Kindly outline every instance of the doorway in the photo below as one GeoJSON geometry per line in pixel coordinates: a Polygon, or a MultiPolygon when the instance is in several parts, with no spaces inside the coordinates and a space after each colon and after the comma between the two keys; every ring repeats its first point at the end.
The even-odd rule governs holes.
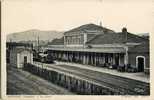
{"type": "Polygon", "coordinates": [[[119,54],[116,54],[115,57],[115,65],[118,66],[119,66],[119,54]]]}
{"type": "Polygon", "coordinates": [[[28,63],[27,62],[27,56],[24,56],[24,64],[28,63]]]}
{"type": "Polygon", "coordinates": [[[138,72],[144,72],[145,62],[145,57],[141,56],[138,56],[137,59],[137,64],[138,72]]]}

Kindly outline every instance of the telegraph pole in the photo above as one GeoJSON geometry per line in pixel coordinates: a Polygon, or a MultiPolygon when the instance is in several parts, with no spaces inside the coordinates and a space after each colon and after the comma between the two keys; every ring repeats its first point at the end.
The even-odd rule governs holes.
{"type": "Polygon", "coordinates": [[[38,45],[37,50],[38,48],[38,54],[39,52],[39,35],[38,38],[38,45]]]}

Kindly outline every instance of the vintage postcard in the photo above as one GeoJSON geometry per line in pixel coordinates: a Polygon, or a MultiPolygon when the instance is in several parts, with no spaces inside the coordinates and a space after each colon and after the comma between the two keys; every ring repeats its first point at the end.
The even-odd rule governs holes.
{"type": "Polygon", "coordinates": [[[152,100],[153,96],[152,86],[153,84],[152,80],[153,74],[152,69],[152,44],[152,37],[154,30],[154,14],[153,9],[154,2],[151,0],[2,0],[1,3],[1,47],[1,99],[53,99],[70,100],[74,99],[77,100],[86,99],[90,100],[109,99],[139,99],[152,100]]]}

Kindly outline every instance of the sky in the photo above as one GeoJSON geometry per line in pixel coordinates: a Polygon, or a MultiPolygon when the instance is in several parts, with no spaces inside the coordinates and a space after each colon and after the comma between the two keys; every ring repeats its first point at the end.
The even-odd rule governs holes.
{"type": "Polygon", "coordinates": [[[49,30],[66,31],[85,24],[93,23],[99,25],[100,21],[102,22],[102,26],[113,30],[117,32],[121,31],[122,27],[126,27],[129,32],[137,34],[138,33],[150,33],[154,32],[154,12],[152,11],[154,7],[153,8],[154,2],[151,0],[99,0],[4,0],[2,3],[2,34],[6,34],[34,29],[45,30],[49,30]]]}

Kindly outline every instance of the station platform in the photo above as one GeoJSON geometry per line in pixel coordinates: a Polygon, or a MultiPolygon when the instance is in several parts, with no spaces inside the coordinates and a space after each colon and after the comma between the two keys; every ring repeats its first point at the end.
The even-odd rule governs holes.
{"type": "Polygon", "coordinates": [[[136,80],[143,82],[150,83],[150,76],[148,75],[143,72],[130,73],[126,72],[117,72],[119,71],[112,69],[104,68],[100,67],[102,68],[98,67],[89,65],[77,64],[78,63],[65,62],[55,61],[55,64],[58,65],[69,65],[75,67],[84,68],[82,69],[87,69],[100,72],[105,73],[107,73],[113,75],[122,77],[136,80]]]}

